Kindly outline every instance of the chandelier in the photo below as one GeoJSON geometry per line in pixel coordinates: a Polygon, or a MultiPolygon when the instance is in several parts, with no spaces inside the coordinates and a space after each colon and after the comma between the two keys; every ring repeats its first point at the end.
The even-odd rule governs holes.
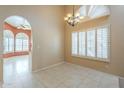
{"type": "Polygon", "coordinates": [[[85,18],[82,16],[81,17],[79,13],[76,13],[75,15],[75,9],[74,8],[75,8],[73,4],[73,12],[72,14],[68,14],[64,19],[67,23],[73,27],[79,23],[81,19],[85,18]]]}

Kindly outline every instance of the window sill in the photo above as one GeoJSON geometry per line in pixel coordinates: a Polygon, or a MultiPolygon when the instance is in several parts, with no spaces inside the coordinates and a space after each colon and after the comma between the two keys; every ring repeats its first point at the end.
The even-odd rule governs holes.
{"type": "Polygon", "coordinates": [[[8,52],[4,52],[4,54],[11,53],[15,52],[14,51],[10,51],[8,52]]]}
{"type": "Polygon", "coordinates": [[[106,63],[110,63],[110,60],[100,59],[91,57],[87,57],[76,55],[70,55],[73,57],[82,58],[80,59],[85,59],[93,61],[98,61],[106,63]]]}

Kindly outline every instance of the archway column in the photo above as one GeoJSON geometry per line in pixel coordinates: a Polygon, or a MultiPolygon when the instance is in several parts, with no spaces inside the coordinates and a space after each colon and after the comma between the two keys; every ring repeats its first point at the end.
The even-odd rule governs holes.
{"type": "Polygon", "coordinates": [[[16,34],[14,34],[14,54],[16,51],[16,34]]]}

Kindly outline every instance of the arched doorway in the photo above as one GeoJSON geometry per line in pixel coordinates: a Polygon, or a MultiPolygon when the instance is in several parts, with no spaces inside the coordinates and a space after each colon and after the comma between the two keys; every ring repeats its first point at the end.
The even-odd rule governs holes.
{"type": "Polygon", "coordinates": [[[3,33],[4,33],[3,41],[4,45],[3,60],[3,74],[4,84],[7,85],[5,84],[10,84],[16,81],[15,80],[15,79],[19,78],[19,77],[29,73],[33,70],[31,70],[32,68],[32,64],[31,60],[32,54],[31,56],[32,44],[32,39],[31,30],[31,26],[28,21],[24,18],[20,16],[11,16],[7,18],[4,21],[4,29],[3,33]]]}

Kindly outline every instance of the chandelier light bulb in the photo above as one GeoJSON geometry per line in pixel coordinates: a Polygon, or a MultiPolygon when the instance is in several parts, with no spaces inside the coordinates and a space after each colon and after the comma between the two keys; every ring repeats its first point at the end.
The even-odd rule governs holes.
{"type": "Polygon", "coordinates": [[[73,15],[71,14],[66,15],[69,17],[70,17],[73,15]]]}
{"type": "Polygon", "coordinates": [[[73,21],[74,20],[70,20],[71,24],[73,21]]]}
{"type": "Polygon", "coordinates": [[[77,12],[75,16],[78,17],[81,15],[78,13],[77,12]]]}
{"type": "Polygon", "coordinates": [[[66,16],[64,19],[65,21],[69,19],[67,18],[66,16]]]}
{"type": "Polygon", "coordinates": [[[73,20],[68,20],[68,22],[71,22],[73,20]]]}

